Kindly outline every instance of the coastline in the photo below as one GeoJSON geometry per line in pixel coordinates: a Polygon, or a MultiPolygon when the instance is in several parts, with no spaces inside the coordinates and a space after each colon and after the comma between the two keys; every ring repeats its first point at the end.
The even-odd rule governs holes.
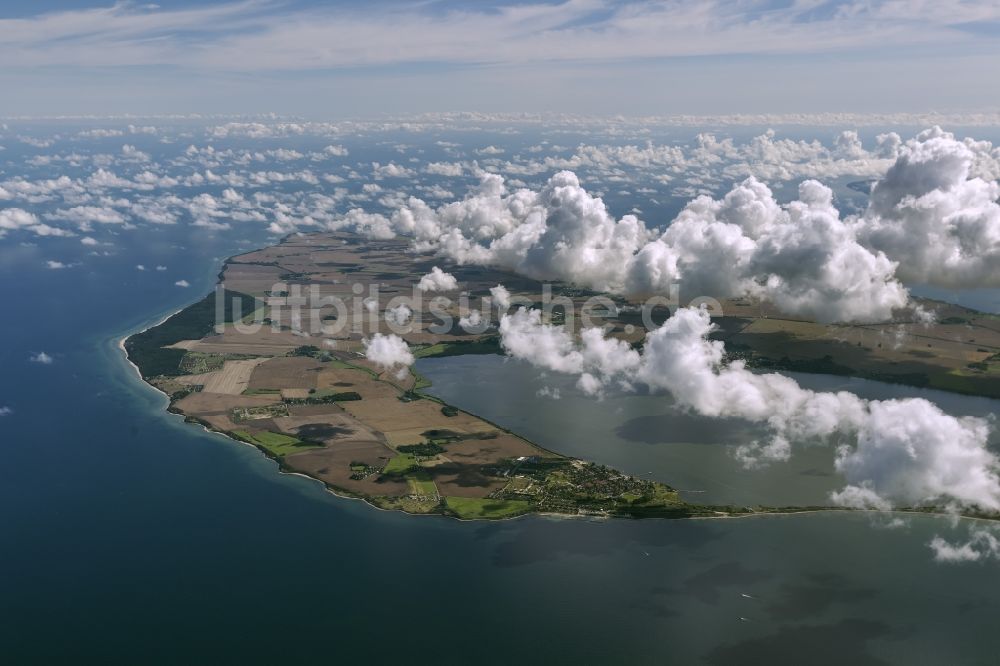
{"type": "MultiPolygon", "coordinates": [[[[634,520],[711,520],[793,516],[812,514],[843,513],[871,515],[922,515],[978,522],[996,523],[1000,519],[980,516],[958,515],[944,511],[928,511],[902,508],[885,511],[869,511],[844,507],[805,508],[801,510],[763,511],[736,513],[720,513],[714,515],[630,517],[626,516],[586,514],[572,514],[549,512],[528,512],[514,516],[495,518],[464,518],[444,513],[414,513],[399,509],[384,508],[373,503],[364,497],[347,493],[328,484],[321,480],[303,473],[284,469],[280,462],[267,454],[261,447],[234,437],[223,431],[212,429],[197,420],[190,420],[168,409],[164,412],[180,417],[184,424],[198,424],[204,432],[224,437],[228,441],[249,447],[274,464],[279,474],[297,477],[320,484],[326,492],[339,499],[356,500],[373,509],[389,513],[399,513],[413,517],[435,517],[474,523],[492,523],[522,519],[534,516],[552,519],[604,521],[617,519],[634,520]]],[[[135,331],[119,338],[117,344],[125,361],[134,371],[141,382],[169,400],[169,395],[143,379],[139,369],[128,356],[125,345],[128,338],[159,325],[185,308],[181,308],[165,317],[158,322],[139,331],[135,331]]],[[[566,455],[538,446],[544,450],[564,457],[566,455]]],[[[460,411],[481,418],[465,409],[460,411]]]]}
{"type": "Polygon", "coordinates": [[[127,340],[136,335],[143,333],[164,323],[172,317],[190,306],[190,304],[174,311],[168,314],[158,321],[140,330],[130,332],[124,335],[118,340],[117,345],[128,364],[132,367],[140,381],[141,381],[163,395],[169,398],[167,394],[158,388],[145,381],[139,368],[131,359],[128,354],[125,344],[127,340]]]}

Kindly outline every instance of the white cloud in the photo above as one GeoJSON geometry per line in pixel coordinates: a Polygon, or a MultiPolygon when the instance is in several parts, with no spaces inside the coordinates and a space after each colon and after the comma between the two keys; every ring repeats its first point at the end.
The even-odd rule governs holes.
{"type": "Polygon", "coordinates": [[[98,241],[92,237],[86,236],[80,239],[81,244],[88,246],[94,246],[98,244],[98,241]]]}
{"type": "Polygon", "coordinates": [[[341,157],[348,156],[349,152],[347,148],[341,145],[327,145],[323,150],[324,153],[329,156],[341,157]]]}
{"type": "Polygon", "coordinates": [[[64,269],[70,266],[60,261],[52,260],[47,260],[46,264],[48,268],[53,270],[64,269]]]}
{"type": "Polygon", "coordinates": [[[30,362],[36,363],[44,365],[49,365],[54,362],[54,358],[50,355],[43,351],[40,351],[30,356],[29,359],[30,362]]]}
{"type": "Polygon", "coordinates": [[[190,287],[190,283],[186,280],[182,279],[177,281],[174,284],[179,287],[185,288],[190,287]]]}
{"type": "Polygon", "coordinates": [[[76,135],[76,137],[89,139],[96,138],[104,138],[122,136],[124,135],[124,131],[116,129],[97,128],[93,129],[80,131],[76,135]]]}
{"type": "Polygon", "coordinates": [[[706,296],[717,298],[750,295],[772,301],[782,312],[810,317],[820,321],[879,321],[891,318],[893,310],[904,307],[908,301],[908,292],[894,277],[895,264],[883,254],[871,252],[858,243],[850,225],[842,220],[832,201],[832,190],[815,181],[806,181],[799,186],[799,199],[782,208],[765,185],[751,178],[736,186],[721,201],[702,196],[690,203],[657,240],[642,247],[627,268],[626,290],[635,294],[667,293],[671,283],[680,282],[683,298],[706,296]]]}
{"type": "Polygon", "coordinates": [[[13,409],[8,406],[0,406],[0,417],[7,416],[13,414],[13,409]]]}
{"type": "Polygon", "coordinates": [[[425,173],[442,176],[453,177],[463,176],[464,172],[464,166],[460,163],[430,162],[424,166],[425,173]]]}
{"type": "Polygon", "coordinates": [[[124,158],[130,160],[142,162],[150,161],[150,155],[138,149],[134,145],[128,144],[124,144],[121,151],[124,158]]]}
{"type": "Polygon", "coordinates": [[[137,264],[135,268],[139,271],[144,271],[146,270],[144,265],[141,264],[137,264]]]}
{"type": "Polygon", "coordinates": [[[404,304],[403,304],[386,309],[385,317],[388,322],[397,326],[405,326],[410,322],[413,313],[411,308],[404,304]]]}
{"type": "Polygon", "coordinates": [[[413,170],[397,164],[393,162],[383,165],[375,161],[372,165],[372,171],[373,175],[376,179],[385,178],[410,178],[416,175],[413,170]]]}
{"type": "Polygon", "coordinates": [[[500,312],[505,312],[510,308],[511,302],[511,293],[501,284],[499,284],[494,287],[490,288],[490,294],[493,304],[498,308],[500,312]]]}
{"type": "Polygon", "coordinates": [[[451,291],[458,288],[458,283],[456,278],[449,273],[442,271],[439,267],[434,266],[430,273],[426,274],[420,278],[417,287],[420,291],[426,292],[431,291],[451,291]]]}
{"type": "Polygon", "coordinates": [[[38,236],[44,237],[53,236],[72,236],[73,234],[63,229],[53,227],[39,221],[38,217],[34,214],[19,208],[0,209],[0,238],[4,237],[9,231],[24,230],[31,232],[38,236]]]}
{"type": "Polygon", "coordinates": [[[480,333],[486,330],[488,323],[482,316],[480,312],[476,310],[472,310],[460,318],[458,323],[461,328],[467,332],[472,333],[480,333]]]}
{"type": "Polygon", "coordinates": [[[970,538],[964,542],[952,543],[939,536],[935,536],[929,544],[934,554],[935,561],[952,564],[968,562],[974,562],[987,559],[1000,559],[1000,541],[993,532],[986,529],[970,529],[970,538]]]}
{"type": "Polygon", "coordinates": [[[894,263],[881,253],[869,251],[858,243],[852,225],[842,219],[833,204],[831,190],[815,181],[806,181],[799,188],[799,199],[781,207],[767,187],[752,177],[737,185],[721,201],[702,196],[690,203],[659,237],[633,215],[612,218],[602,200],[586,191],[572,172],[558,172],[538,191],[523,189],[508,193],[500,176],[484,174],[480,185],[466,199],[433,209],[414,197],[391,217],[396,231],[413,236],[416,249],[433,249],[459,263],[498,265],[537,279],[560,279],[598,290],[641,296],[671,294],[672,285],[679,283],[685,299],[750,295],[773,301],[783,312],[829,321],[874,321],[890,319],[892,311],[908,303],[908,291],[893,277],[894,263]]]}
{"type": "Polygon", "coordinates": [[[561,393],[559,389],[546,386],[543,386],[542,388],[536,391],[536,396],[541,397],[547,397],[552,399],[557,400],[561,399],[561,393]]]}
{"type": "Polygon", "coordinates": [[[88,206],[77,206],[67,209],[59,209],[45,216],[50,219],[70,221],[77,224],[82,229],[88,229],[92,223],[121,225],[126,222],[125,216],[112,208],[105,206],[88,206]]]}
{"type": "Polygon", "coordinates": [[[369,238],[378,239],[392,239],[395,235],[391,223],[386,217],[376,213],[368,213],[360,208],[354,208],[342,217],[330,221],[326,225],[330,230],[348,229],[369,238]]]}
{"type": "Polygon", "coordinates": [[[1000,187],[997,182],[997,153],[989,143],[956,140],[952,134],[933,128],[922,133],[901,148],[899,158],[872,189],[869,208],[856,222],[858,238],[867,245],[882,251],[899,264],[897,274],[905,280],[948,287],[971,287],[1000,286],[1000,187]]]}
{"type": "Polygon", "coordinates": [[[385,335],[377,333],[369,339],[363,340],[366,358],[382,368],[389,370],[398,369],[395,374],[398,379],[402,379],[408,371],[408,367],[413,364],[415,360],[406,343],[403,339],[394,334],[385,335]]]}

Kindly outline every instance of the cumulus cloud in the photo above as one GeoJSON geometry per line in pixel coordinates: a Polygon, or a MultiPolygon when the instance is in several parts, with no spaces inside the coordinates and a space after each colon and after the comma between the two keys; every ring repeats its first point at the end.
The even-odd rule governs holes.
{"type": "Polygon", "coordinates": [[[508,193],[502,177],[485,173],[479,186],[464,200],[434,209],[415,198],[391,217],[396,231],[413,236],[416,249],[431,249],[459,263],[497,265],[537,279],[560,279],[598,290],[635,296],[668,295],[677,282],[688,299],[705,296],[715,298],[749,295],[772,301],[786,313],[828,321],[877,321],[891,318],[892,310],[906,306],[909,293],[894,276],[895,264],[881,252],[872,252],[858,243],[855,232],[834,207],[832,190],[815,181],[806,181],[799,187],[799,199],[782,207],[767,186],[753,178],[746,179],[719,201],[703,196],[691,202],[661,235],[654,233],[632,214],[615,220],[601,199],[587,192],[572,172],[559,172],[538,191],[523,189],[508,193]]]}
{"type": "Polygon", "coordinates": [[[124,144],[122,147],[122,156],[126,159],[143,162],[150,160],[150,155],[138,149],[134,145],[128,144],[124,144]]]}
{"type": "Polygon", "coordinates": [[[386,309],[385,314],[386,321],[397,326],[405,326],[410,322],[413,313],[411,308],[403,303],[399,305],[386,309]]]}
{"type": "Polygon", "coordinates": [[[910,506],[932,504],[1000,510],[1000,461],[987,447],[990,425],[985,419],[969,417],[955,418],[925,399],[865,400],[849,392],[816,392],[802,388],[792,379],[779,374],[755,374],[739,360],[725,365],[723,343],[707,339],[713,327],[705,309],[681,308],[660,327],[647,335],[641,354],[622,341],[606,338],[600,328],[584,329],[578,343],[564,327],[542,324],[539,311],[520,310],[501,319],[501,339],[508,354],[546,369],[578,376],[578,387],[587,394],[598,394],[611,384],[642,383],[652,389],[668,391],[680,406],[709,417],[733,417],[767,425],[771,439],[741,446],[736,453],[748,464],[762,464],[789,459],[794,445],[824,443],[837,446],[836,466],[849,483],[831,499],[847,506],[884,509],[899,504],[910,506]]]}
{"type": "Polygon", "coordinates": [[[585,191],[573,173],[562,172],[552,177],[539,192],[521,189],[509,194],[501,176],[484,173],[480,185],[464,200],[433,209],[419,200],[411,199],[408,205],[393,215],[393,223],[398,232],[413,235],[418,249],[433,249],[459,263],[499,265],[539,279],[564,279],[603,290],[620,291],[623,281],[622,266],[650,235],[633,215],[617,221],[608,214],[603,202],[585,191]]]}
{"type": "Polygon", "coordinates": [[[616,380],[627,384],[627,378],[639,368],[641,361],[640,355],[625,342],[605,337],[599,328],[591,328],[583,330],[579,346],[565,327],[542,323],[540,310],[520,308],[514,313],[502,315],[500,325],[501,338],[505,349],[509,355],[553,371],[579,376],[578,387],[588,394],[595,395],[600,393],[605,383],[616,380]]]}
{"type": "Polygon", "coordinates": [[[992,531],[985,529],[971,529],[969,537],[965,542],[950,542],[939,536],[935,536],[928,545],[934,553],[935,561],[952,564],[981,561],[987,559],[1000,559],[1000,541],[992,531]]]}
{"type": "Polygon", "coordinates": [[[177,281],[174,284],[179,287],[186,288],[190,287],[190,283],[186,280],[182,279],[177,281]]]}
{"type": "Polygon", "coordinates": [[[907,305],[908,292],[894,276],[895,264],[881,252],[872,252],[859,244],[851,227],[842,220],[832,201],[832,190],[816,181],[806,181],[799,186],[799,199],[781,207],[766,186],[752,178],[736,186],[721,201],[702,196],[689,204],[659,238],[643,247],[627,268],[627,291],[638,294],[665,293],[671,283],[679,282],[688,297],[705,296],[717,298],[750,295],[769,300],[786,313],[806,316],[821,321],[878,321],[890,318],[893,310],[907,305]]]}
{"type": "Polygon", "coordinates": [[[393,238],[395,234],[391,223],[385,216],[375,213],[368,213],[360,208],[354,208],[343,216],[330,221],[326,226],[331,230],[348,229],[369,238],[385,240],[393,238]]]}
{"type": "Polygon", "coordinates": [[[395,334],[384,335],[377,333],[370,338],[363,341],[366,358],[382,368],[389,370],[397,369],[395,375],[398,379],[402,379],[408,371],[409,366],[413,364],[415,359],[404,340],[395,334]]]}
{"type": "Polygon", "coordinates": [[[409,178],[415,175],[414,171],[405,167],[392,162],[388,164],[383,165],[377,162],[372,164],[374,178],[409,178]]]}
{"type": "Polygon", "coordinates": [[[728,177],[751,173],[722,197],[698,196],[660,233],[629,214],[615,220],[600,198],[585,190],[574,172],[560,171],[538,189],[510,189],[501,175],[480,172],[481,182],[462,200],[434,207],[413,196],[388,218],[376,216],[379,226],[412,237],[415,250],[431,250],[460,264],[496,265],[538,279],[560,279],[594,289],[634,296],[669,295],[672,284],[680,286],[682,298],[751,296],[771,301],[785,313],[825,321],[884,321],[909,302],[903,280],[947,286],[1000,285],[1000,184],[1000,154],[989,142],[963,141],[935,127],[904,143],[896,133],[879,134],[873,152],[865,149],[855,131],[841,132],[829,148],[816,141],[777,140],[771,131],[743,146],[700,134],[697,147],[687,152],[676,146],[580,148],[570,166],[659,165],[673,167],[708,166],[728,177]],[[874,184],[869,206],[861,215],[840,216],[831,189],[815,180],[801,182],[796,200],[779,204],[770,189],[753,174],[784,179],[801,175],[883,174],[874,184]],[[774,165],[774,169],[732,170],[740,163],[774,165]]]}
{"type": "Polygon", "coordinates": [[[458,289],[458,284],[457,280],[452,274],[445,272],[435,265],[430,272],[422,276],[417,285],[418,290],[426,292],[441,291],[452,291],[458,289]]]}
{"type": "Polygon", "coordinates": [[[77,206],[67,209],[59,209],[48,215],[49,219],[69,221],[75,223],[82,229],[87,230],[95,223],[102,224],[120,225],[126,222],[125,217],[119,212],[110,207],[104,206],[77,206]]]}
{"type": "Polygon", "coordinates": [[[72,236],[70,232],[41,223],[36,215],[19,208],[0,209],[0,238],[4,237],[9,231],[24,230],[31,232],[38,236],[72,236]]]}
{"type": "Polygon", "coordinates": [[[29,361],[35,363],[45,365],[49,365],[54,362],[54,358],[50,355],[43,351],[39,351],[29,357],[29,361]]]}
{"type": "Polygon", "coordinates": [[[869,207],[856,221],[856,234],[867,246],[883,252],[898,263],[897,275],[906,280],[948,287],[1000,286],[1000,187],[995,179],[995,152],[988,142],[959,141],[952,134],[935,127],[920,134],[901,148],[899,157],[872,189],[869,207]]]}
{"type": "Polygon", "coordinates": [[[424,172],[429,174],[442,176],[453,177],[463,176],[464,168],[461,163],[431,162],[424,166],[424,172]]]}
{"type": "Polygon", "coordinates": [[[506,312],[510,308],[511,302],[511,293],[501,284],[499,284],[494,287],[490,288],[490,296],[494,305],[502,312],[506,312]]]}
{"type": "Polygon", "coordinates": [[[52,260],[47,260],[46,265],[49,269],[54,270],[63,269],[68,267],[68,265],[60,261],[52,260]]]}
{"type": "Polygon", "coordinates": [[[480,312],[476,310],[473,310],[460,318],[458,323],[461,328],[467,332],[472,333],[481,333],[487,329],[489,322],[483,318],[480,312]]]}
{"type": "Polygon", "coordinates": [[[8,406],[0,406],[0,417],[7,416],[13,414],[13,409],[8,406]]]}

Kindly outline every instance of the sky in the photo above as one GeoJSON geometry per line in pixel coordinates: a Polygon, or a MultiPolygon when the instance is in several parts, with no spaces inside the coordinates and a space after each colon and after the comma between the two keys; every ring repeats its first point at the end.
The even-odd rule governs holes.
{"type": "Polygon", "coordinates": [[[769,113],[979,111],[1000,106],[1000,90],[993,84],[999,53],[1000,1],[873,0],[830,2],[819,0],[668,1],[568,0],[557,2],[329,2],[253,0],[226,2],[165,1],[158,4],[7,0],[0,5],[0,112],[1,116],[196,113],[238,114],[279,113],[313,118],[358,117],[437,111],[566,112],[610,115],[769,113]]]}

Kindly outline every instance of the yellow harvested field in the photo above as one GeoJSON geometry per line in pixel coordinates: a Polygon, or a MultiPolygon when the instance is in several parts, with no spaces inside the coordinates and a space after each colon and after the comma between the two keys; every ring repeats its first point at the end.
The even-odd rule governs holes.
{"type": "Polygon", "coordinates": [[[260,389],[313,389],[317,387],[317,380],[323,368],[321,363],[309,357],[296,357],[281,357],[268,359],[255,369],[250,379],[249,388],[260,389]]]}
{"type": "Polygon", "coordinates": [[[329,443],[351,440],[356,441],[381,441],[378,433],[347,414],[343,413],[330,413],[330,414],[310,416],[292,416],[275,418],[274,423],[283,432],[314,441],[323,441],[329,443]]]}
{"type": "Polygon", "coordinates": [[[188,386],[193,386],[204,385],[216,374],[216,370],[212,372],[186,375],[182,375],[175,378],[175,382],[188,386]]]}
{"type": "Polygon", "coordinates": [[[199,340],[182,340],[182,341],[169,345],[165,346],[165,348],[172,349],[181,349],[190,351],[199,345],[203,341],[199,340]]]}
{"type": "Polygon", "coordinates": [[[277,404],[281,401],[277,395],[234,395],[201,391],[189,395],[174,403],[183,413],[201,416],[212,414],[226,414],[231,410],[237,407],[257,407],[277,404]]]}
{"type": "Polygon", "coordinates": [[[460,413],[453,417],[448,417],[441,413],[442,404],[429,400],[419,400],[411,402],[403,402],[394,396],[390,398],[370,399],[340,403],[346,411],[374,429],[384,434],[391,445],[415,444],[425,440],[421,433],[434,429],[445,429],[460,433],[494,432],[495,427],[485,421],[464,413],[460,413]]]}
{"type": "Polygon", "coordinates": [[[270,326],[262,326],[260,330],[253,332],[240,332],[230,325],[222,335],[211,335],[184,348],[193,351],[208,353],[231,353],[265,355],[282,355],[302,345],[310,344],[310,340],[293,334],[288,331],[272,331],[270,326]]]}
{"type": "Polygon", "coordinates": [[[235,395],[242,394],[247,388],[253,370],[261,363],[265,361],[265,357],[245,360],[226,360],[221,370],[206,374],[210,378],[203,384],[203,391],[208,392],[235,395]]]}

